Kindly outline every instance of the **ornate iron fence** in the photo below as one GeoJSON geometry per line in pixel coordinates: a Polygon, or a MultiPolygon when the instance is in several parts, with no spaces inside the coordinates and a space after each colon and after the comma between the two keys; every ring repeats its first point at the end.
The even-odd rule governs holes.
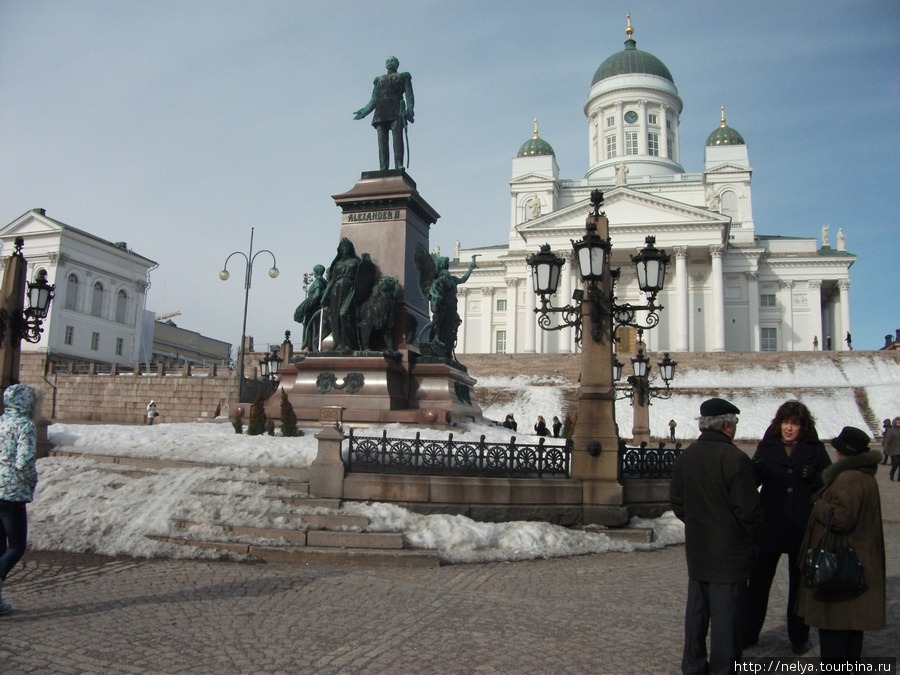
{"type": "Polygon", "coordinates": [[[415,438],[388,438],[386,430],[381,437],[355,436],[350,429],[347,470],[353,472],[365,472],[426,475],[533,478],[569,478],[571,468],[571,440],[567,440],[565,446],[547,446],[543,437],[535,444],[518,444],[514,436],[507,442],[487,442],[483,434],[478,441],[456,441],[451,432],[447,440],[423,440],[417,431],[415,438]]]}
{"type": "Polygon", "coordinates": [[[624,443],[620,446],[619,459],[620,463],[619,474],[622,479],[635,478],[671,479],[675,460],[682,451],[681,443],[677,443],[671,447],[666,447],[666,443],[661,443],[655,448],[647,447],[647,443],[643,443],[638,447],[627,447],[624,443]]]}

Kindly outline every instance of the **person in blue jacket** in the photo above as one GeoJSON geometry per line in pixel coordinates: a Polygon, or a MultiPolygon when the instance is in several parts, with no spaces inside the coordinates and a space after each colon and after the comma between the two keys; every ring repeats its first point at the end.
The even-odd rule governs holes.
{"type": "Polygon", "coordinates": [[[34,390],[28,385],[16,384],[7,388],[3,394],[4,412],[0,418],[0,615],[9,613],[13,607],[2,600],[2,585],[10,571],[24,554],[27,540],[27,519],[26,504],[33,501],[33,493],[38,480],[36,465],[36,427],[31,418],[35,402],[34,390]]]}

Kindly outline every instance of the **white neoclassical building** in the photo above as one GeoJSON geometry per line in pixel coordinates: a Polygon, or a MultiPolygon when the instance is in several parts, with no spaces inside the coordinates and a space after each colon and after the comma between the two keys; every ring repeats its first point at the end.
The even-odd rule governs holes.
{"type": "MultiPolygon", "coordinates": [[[[573,330],[544,331],[537,326],[534,295],[526,258],[546,243],[567,261],[554,306],[566,305],[580,284],[570,242],[582,237],[592,189],[603,190],[612,246],[612,266],[622,268],[616,292],[619,302],[643,303],[630,261],[651,234],[671,256],[666,285],[658,300],[664,307],[659,326],[643,335],[649,349],[673,351],[788,351],[824,349],[846,350],[845,335],[850,332],[849,269],[857,257],[845,251],[843,231],[822,230],[822,240],[757,234],[752,209],[752,173],[747,144],[736,130],[727,126],[723,107],[720,123],[707,138],[703,171],[689,173],[682,167],[678,133],[683,104],[668,68],[655,55],[637,49],[629,19],[625,49],[609,57],[596,70],[584,109],[587,124],[589,167],[583,179],[561,179],[553,147],[539,136],[538,125],[513,160],[510,184],[510,220],[506,244],[482,248],[455,248],[452,272],[459,277],[474,254],[478,254],[478,268],[459,290],[460,326],[456,353],[564,353],[576,350],[573,330]]],[[[625,330],[621,349],[628,350],[635,334],[625,330]]]]}
{"type": "Polygon", "coordinates": [[[22,237],[24,241],[23,253],[28,262],[27,279],[32,282],[40,269],[46,271],[48,281],[57,287],[40,341],[36,344],[22,343],[23,351],[42,351],[52,356],[56,362],[77,361],[127,365],[146,360],[153,338],[153,315],[147,322],[145,307],[150,271],[158,266],[155,262],[135,253],[123,242],[109,242],[47,216],[44,209],[35,208],[0,229],[0,256],[4,262],[13,251],[15,238],[22,237]]]}

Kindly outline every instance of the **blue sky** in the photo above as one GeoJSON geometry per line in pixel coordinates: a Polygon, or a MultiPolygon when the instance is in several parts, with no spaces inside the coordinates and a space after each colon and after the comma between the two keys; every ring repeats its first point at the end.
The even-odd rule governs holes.
{"type": "Polygon", "coordinates": [[[680,127],[682,163],[687,171],[702,170],[704,138],[719,124],[720,107],[749,145],[757,233],[817,238],[823,224],[844,228],[848,250],[860,256],[850,273],[854,348],[879,348],[900,324],[900,311],[883,301],[896,298],[900,195],[900,6],[897,0],[846,2],[581,1],[543,2],[405,0],[110,1],[106,0],[0,1],[0,223],[5,224],[32,208],[44,207],[50,217],[113,241],[126,241],[133,250],[160,263],[152,274],[148,308],[159,314],[180,311],[179,326],[238,344],[243,310],[242,262],[232,257],[228,283],[217,275],[231,251],[248,251],[251,227],[256,228],[254,247],[273,250],[281,275],[273,281],[265,274],[272,262],[264,253],[255,261],[247,328],[258,344],[280,342],[302,297],[302,274],[334,258],[341,215],[330,196],[350,190],[362,171],[377,169],[376,138],[368,120],[354,122],[352,114],[369,100],[372,80],[392,53],[412,75],[416,99],[409,171],[422,195],[441,215],[430,236],[447,253],[458,238],[464,247],[505,243],[508,226],[511,159],[540,119],[540,135],[555,148],[562,178],[582,178],[587,169],[588,143],[583,108],[594,71],[607,56],[622,49],[630,10],[638,48],[653,53],[669,67],[684,104],[680,127]]]}

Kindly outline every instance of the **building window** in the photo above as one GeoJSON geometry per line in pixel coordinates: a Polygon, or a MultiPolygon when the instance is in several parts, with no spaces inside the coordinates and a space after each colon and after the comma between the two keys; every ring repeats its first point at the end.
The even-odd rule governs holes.
{"type": "Polygon", "coordinates": [[[103,292],[104,290],[102,283],[98,281],[94,284],[93,288],[91,308],[91,314],[96,317],[102,317],[103,292]]]}
{"type": "Polygon", "coordinates": [[[658,123],[658,116],[655,114],[650,113],[649,115],[648,113],[648,123],[650,124],[657,125],[658,123]]]}
{"type": "Polygon", "coordinates": [[[667,119],[666,122],[666,128],[669,130],[671,130],[671,120],[667,119]]]}
{"type": "Polygon", "coordinates": [[[627,155],[638,155],[638,132],[626,132],[625,137],[625,144],[626,142],[625,153],[627,155]]]}
{"type": "Polygon", "coordinates": [[[99,351],[99,333],[93,331],[91,341],[91,350],[95,351],[99,351]]]}
{"type": "Polygon", "coordinates": [[[648,154],[652,156],[659,156],[659,134],[655,133],[648,133],[648,154]]]}
{"type": "Polygon", "coordinates": [[[77,309],[79,283],[77,275],[72,273],[67,276],[67,282],[65,302],[65,308],[71,310],[77,309]]]}
{"type": "Polygon", "coordinates": [[[673,155],[672,150],[672,140],[668,138],[667,139],[666,146],[667,154],[666,156],[671,159],[673,155]]]}
{"type": "Polygon", "coordinates": [[[126,322],[127,300],[128,300],[126,291],[122,289],[117,292],[115,316],[116,314],[116,322],[124,324],[126,322]]]}
{"type": "Polygon", "coordinates": [[[121,338],[116,338],[116,343],[115,352],[117,356],[122,356],[124,349],[124,339],[120,337],[121,338]]]}
{"type": "Polygon", "coordinates": [[[65,329],[64,340],[64,344],[72,346],[73,343],[74,335],[74,326],[66,326],[65,329]]]}
{"type": "Polygon", "coordinates": [[[761,333],[761,351],[777,351],[777,328],[769,328],[763,327],[760,329],[761,333]]]}
{"type": "Polygon", "coordinates": [[[499,312],[503,312],[507,310],[507,300],[505,299],[498,299],[497,302],[496,306],[496,310],[499,312]]]}
{"type": "Polygon", "coordinates": [[[777,306],[775,294],[760,294],[760,307],[775,307],[777,306]]]}
{"type": "Polygon", "coordinates": [[[606,118],[606,125],[608,128],[616,126],[615,125],[615,121],[614,117],[611,116],[606,118]]]}
{"type": "Polygon", "coordinates": [[[617,157],[616,136],[614,135],[610,135],[606,137],[606,159],[617,157]]]}
{"type": "Polygon", "coordinates": [[[496,334],[496,353],[502,354],[506,353],[506,344],[507,346],[506,336],[507,334],[505,330],[498,330],[496,334]]]}

